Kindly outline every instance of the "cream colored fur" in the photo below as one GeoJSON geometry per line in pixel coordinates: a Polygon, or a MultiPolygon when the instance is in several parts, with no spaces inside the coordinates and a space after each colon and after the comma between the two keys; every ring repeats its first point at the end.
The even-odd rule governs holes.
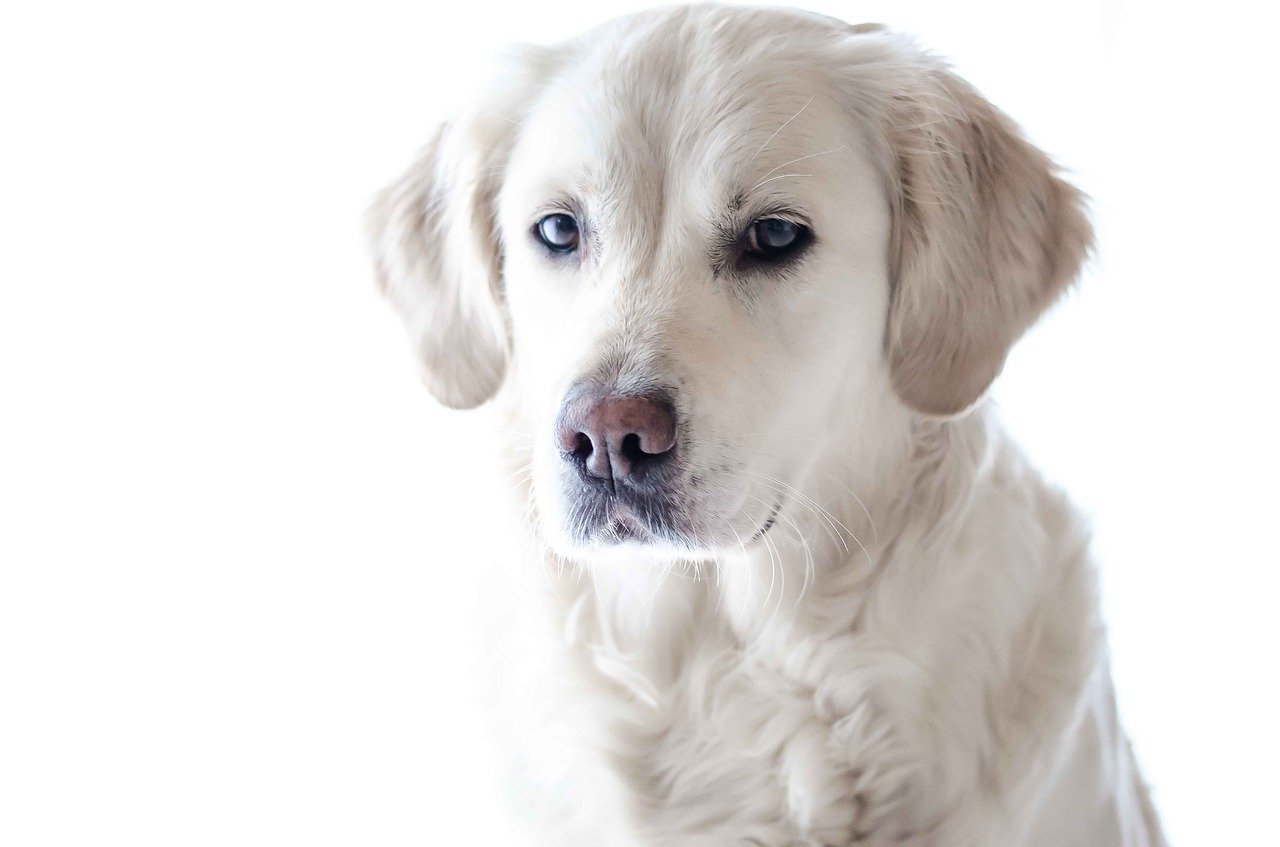
{"type": "Polygon", "coordinates": [[[528,553],[491,581],[484,601],[499,622],[497,724],[510,744],[523,807],[545,843],[560,845],[1157,845],[1164,841],[1116,716],[1086,528],[1066,500],[1035,473],[1002,433],[985,393],[1014,341],[1074,278],[1091,239],[1079,196],[1003,114],[908,39],[881,29],[790,11],[694,5],[623,18],[559,46],[515,50],[477,93],[473,109],[446,125],[404,177],[381,195],[370,218],[382,287],[406,318],[433,394],[463,408],[494,398],[514,492],[512,524],[528,553]],[[630,391],[657,384],[674,388],[683,460],[673,532],[647,543],[579,542],[571,532],[573,484],[551,434],[565,391],[582,378],[630,391]],[[717,262],[714,232],[735,231],[778,206],[805,214],[816,240],[797,266],[782,273],[742,273],[717,262]],[[555,204],[571,204],[586,223],[581,257],[552,263],[528,235],[533,222],[555,204]]]}

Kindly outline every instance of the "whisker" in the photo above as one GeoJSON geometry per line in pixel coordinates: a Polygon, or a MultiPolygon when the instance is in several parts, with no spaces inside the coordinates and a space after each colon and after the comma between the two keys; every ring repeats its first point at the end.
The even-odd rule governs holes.
{"type": "MultiPolygon", "coordinates": [[[[773,477],[757,472],[749,471],[750,474],[770,485],[778,492],[789,495],[822,519],[833,532],[838,529],[843,529],[845,533],[854,536],[851,531],[827,512],[822,506],[793,487],[773,477]]],[[[842,546],[845,551],[849,552],[848,545],[838,533],[829,533],[830,537],[842,546]]]]}
{"type": "Polygon", "coordinates": [[[764,174],[765,178],[779,170],[792,164],[836,152],[849,147],[846,143],[832,149],[796,158],[781,164],[764,174]]]}
{"type": "Polygon", "coordinates": [[[779,127],[761,146],[752,157],[751,161],[754,162],[773,139],[802,113],[807,109],[809,105],[813,102],[814,98],[811,96],[804,106],[779,127]]]}
{"type": "MultiPolygon", "coordinates": [[[[765,479],[781,485],[793,493],[796,497],[801,498],[817,509],[829,520],[837,525],[857,543],[870,564],[872,556],[854,532],[849,529],[846,525],[815,501],[805,495],[786,483],[782,481],[757,472],[753,472],[765,479]]],[[[849,548],[845,545],[846,552],[849,548]]],[[[866,507],[862,506],[865,512],[866,507]]]]}
{"type": "Polygon", "coordinates": [[[778,517],[790,525],[803,547],[805,559],[805,573],[800,592],[792,606],[791,613],[796,610],[815,577],[815,562],[812,550],[807,540],[795,522],[780,511],[778,517]]]}
{"type": "Polygon", "coordinates": [[[785,173],[762,180],[752,187],[752,191],[769,182],[788,177],[809,177],[814,174],[802,173],[785,173]]]}
{"type": "Polygon", "coordinates": [[[532,476],[533,468],[533,461],[527,463],[508,475],[504,482],[508,485],[517,481],[526,481],[532,476]]]}
{"type": "MultiPolygon", "coordinates": [[[[781,554],[772,543],[767,533],[760,536],[770,554],[771,577],[769,590],[762,605],[766,606],[772,597],[773,589],[776,582],[780,582],[779,589],[780,594],[779,603],[780,605],[782,596],[785,592],[785,574],[781,554]]],[[[773,507],[768,503],[748,493],[749,498],[764,506],[767,514],[772,512],[773,507]]]]}
{"type": "MultiPolygon", "coordinates": [[[[776,619],[781,607],[782,598],[785,593],[785,572],[782,564],[781,555],[767,533],[762,539],[770,553],[771,571],[776,558],[779,580],[781,584],[779,590],[779,598],[771,615],[767,625],[772,626],[776,619]]],[[[762,605],[767,606],[769,597],[772,593],[772,577],[771,579],[770,594],[762,605]]]]}

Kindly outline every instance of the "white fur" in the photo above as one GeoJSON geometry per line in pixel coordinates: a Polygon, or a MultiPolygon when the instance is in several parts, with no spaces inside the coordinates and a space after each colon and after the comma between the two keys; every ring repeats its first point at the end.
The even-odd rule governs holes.
{"type": "Polygon", "coordinates": [[[517,52],[405,176],[381,197],[371,218],[383,286],[407,316],[433,392],[452,405],[472,406],[495,394],[527,558],[512,561],[487,600],[501,619],[498,720],[512,747],[526,809],[550,845],[1156,845],[1164,842],[1116,716],[1085,526],[1064,498],[1041,480],[1002,433],[984,393],[1011,344],[1074,276],[1089,240],[1078,196],[1007,120],[930,56],[895,34],[796,12],[703,6],[666,9],[614,22],[567,44],[517,52]],[[568,531],[574,487],[550,433],[567,389],[584,377],[623,389],[658,384],[674,386],[684,455],[680,532],[648,543],[580,542],[568,531]],[[716,223],[738,228],[779,203],[804,212],[818,238],[801,265],[784,275],[717,270],[710,257],[716,223]],[[527,233],[558,202],[573,202],[590,227],[580,260],[550,262],[527,233]],[[777,502],[777,523],[753,541],[777,502]]]}

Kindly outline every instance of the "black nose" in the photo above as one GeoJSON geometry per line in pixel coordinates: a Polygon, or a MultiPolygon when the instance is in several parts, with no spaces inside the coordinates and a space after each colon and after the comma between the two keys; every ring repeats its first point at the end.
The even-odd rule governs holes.
{"type": "Polygon", "coordinates": [[[558,445],[566,458],[574,461],[585,475],[608,482],[612,486],[622,483],[637,483],[671,456],[676,444],[676,426],[671,404],[658,396],[595,395],[580,396],[568,402],[561,413],[557,434],[558,445]]]}

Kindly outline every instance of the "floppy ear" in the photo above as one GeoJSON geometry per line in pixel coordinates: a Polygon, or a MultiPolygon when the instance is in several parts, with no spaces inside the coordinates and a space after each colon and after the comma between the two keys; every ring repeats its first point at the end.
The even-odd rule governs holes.
{"type": "Polygon", "coordinates": [[[902,401],[918,412],[951,416],[965,411],[982,396],[1002,368],[1010,347],[1075,278],[1093,239],[1081,193],[1058,177],[1052,161],[1024,138],[1015,123],[939,63],[924,62],[905,75],[909,90],[891,95],[888,104],[889,137],[894,161],[891,185],[895,207],[894,286],[886,340],[893,384],[902,401]]]}
{"type": "Polygon", "coordinates": [[[501,248],[495,220],[495,204],[518,125],[551,70],[552,56],[547,49],[530,47],[513,50],[482,89],[471,110],[442,126],[409,169],[378,195],[366,218],[380,287],[405,320],[429,390],[442,403],[453,408],[473,408],[495,394],[506,371],[509,343],[506,313],[503,304],[501,248]]]}

